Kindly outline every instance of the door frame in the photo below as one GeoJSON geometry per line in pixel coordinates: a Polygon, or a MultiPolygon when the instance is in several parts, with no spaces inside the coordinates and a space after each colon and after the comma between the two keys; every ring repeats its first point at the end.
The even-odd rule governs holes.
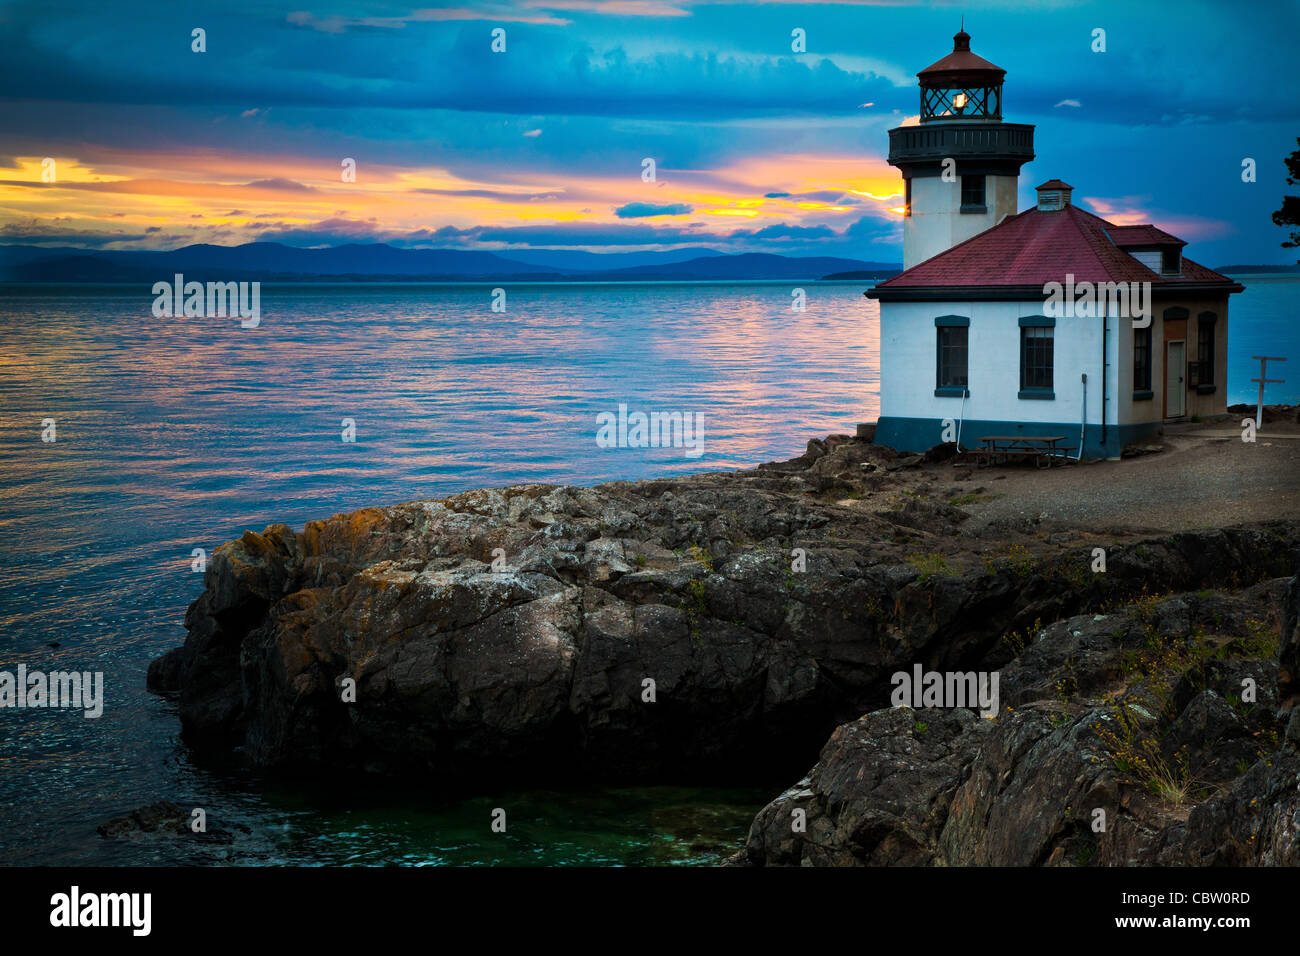
{"type": "Polygon", "coordinates": [[[1185,337],[1181,339],[1170,339],[1165,341],[1163,396],[1163,418],[1167,420],[1185,418],[1187,414],[1187,389],[1186,382],[1187,368],[1187,341],[1185,337]],[[1182,346],[1182,360],[1179,364],[1178,374],[1182,386],[1181,390],[1182,410],[1176,415],[1171,415],[1168,405],[1170,379],[1170,375],[1174,370],[1169,358],[1170,348],[1175,344],[1182,346]]]}

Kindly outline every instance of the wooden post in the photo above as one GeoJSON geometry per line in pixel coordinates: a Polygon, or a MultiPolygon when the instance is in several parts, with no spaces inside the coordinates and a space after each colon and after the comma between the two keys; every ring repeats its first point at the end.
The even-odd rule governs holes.
{"type": "Polygon", "coordinates": [[[1266,375],[1266,365],[1268,361],[1282,362],[1286,361],[1286,357],[1252,356],[1252,359],[1261,361],[1261,370],[1260,377],[1250,379],[1250,381],[1259,383],[1256,423],[1256,435],[1262,430],[1262,413],[1265,387],[1265,383],[1285,383],[1285,379],[1268,379],[1266,375]]]}

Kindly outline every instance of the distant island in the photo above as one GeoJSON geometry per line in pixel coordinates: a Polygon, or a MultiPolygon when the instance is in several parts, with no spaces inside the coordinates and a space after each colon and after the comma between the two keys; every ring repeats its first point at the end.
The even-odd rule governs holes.
{"type": "Polygon", "coordinates": [[[890,269],[884,269],[854,270],[829,274],[821,277],[826,281],[857,280],[877,280],[891,277],[901,271],[901,267],[890,269]]]}
{"type": "Polygon", "coordinates": [[[1290,265],[1236,265],[1220,266],[1215,270],[1223,274],[1264,274],[1268,273],[1291,274],[1300,274],[1300,263],[1290,265]]]}
{"type": "Polygon", "coordinates": [[[600,254],[584,253],[565,256],[560,251],[520,250],[520,259],[482,250],[404,249],[381,243],[351,244],[328,248],[298,248],[272,242],[257,242],[234,246],[198,244],[167,251],[86,250],[82,248],[0,245],[0,281],[40,283],[73,282],[154,282],[179,272],[196,281],[364,282],[483,281],[687,281],[771,279],[813,281],[823,278],[883,278],[901,271],[901,264],[832,257],[795,257],[755,253],[729,255],[708,250],[690,250],[684,259],[682,253],[600,254]]]}

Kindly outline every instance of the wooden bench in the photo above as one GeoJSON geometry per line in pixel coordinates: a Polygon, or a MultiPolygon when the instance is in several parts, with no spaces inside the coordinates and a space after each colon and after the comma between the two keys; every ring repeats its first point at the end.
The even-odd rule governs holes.
{"type": "Polygon", "coordinates": [[[1033,458],[1038,467],[1049,467],[1054,461],[1067,461],[1069,452],[1074,451],[1076,447],[1060,445],[1069,437],[1064,435],[1044,436],[1019,436],[982,436],[977,439],[983,447],[975,449],[977,464],[988,466],[998,460],[1007,461],[1015,459],[1033,458]]]}

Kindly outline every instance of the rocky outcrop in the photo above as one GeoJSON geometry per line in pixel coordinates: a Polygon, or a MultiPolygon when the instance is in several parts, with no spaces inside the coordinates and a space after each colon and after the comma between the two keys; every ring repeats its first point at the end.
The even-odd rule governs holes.
{"type": "Polygon", "coordinates": [[[1299,577],[1260,584],[1234,595],[1209,592],[1143,600],[1113,613],[1082,615],[1043,628],[1001,672],[1001,711],[989,720],[967,710],[893,708],[868,714],[835,730],[811,773],[759,812],[737,864],[758,865],[1294,865],[1300,861],[1300,835],[1293,822],[1300,809],[1300,750],[1283,740],[1277,711],[1278,649],[1271,608],[1293,613],[1299,577]]]}
{"type": "Polygon", "coordinates": [[[927,865],[935,862],[935,850],[948,817],[953,793],[969,775],[972,743],[990,730],[969,710],[944,710],[922,718],[908,707],[877,711],[835,730],[812,773],[759,812],[749,834],[748,861],[770,865],[927,865]]]}
{"type": "Polygon", "coordinates": [[[794,461],[743,472],[582,488],[534,485],[488,490],[311,521],[300,534],[280,524],[221,546],[210,561],[203,593],[187,612],[187,641],[150,667],[150,687],[178,698],[185,741],[205,754],[236,755],[261,768],[357,768],[386,772],[596,774],[608,779],[760,775],[806,767],[812,747],[842,721],[887,704],[889,674],[917,662],[933,668],[997,667],[1014,656],[1004,637],[1087,609],[1109,607],[1148,591],[1244,585],[1291,570],[1300,528],[1287,523],[1163,537],[1109,536],[1106,574],[1088,570],[1096,534],[1033,526],[964,534],[960,489],[935,486],[951,469],[844,436],[831,436],[794,461]]]}
{"type": "MultiPolygon", "coordinates": [[[[228,830],[207,827],[205,818],[201,829],[194,830],[195,819],[190,812],[171,801],[162,801],[135,809],[125,816],[111,819],[99,825],[96,831],[105,838],[122,838],[134,840],[183,838],[200,843],[228,845],[234,842],[234,835],[228,830]]],[[[239,826],[242,831],[248,832],[248,827],[239,826]]]]}

